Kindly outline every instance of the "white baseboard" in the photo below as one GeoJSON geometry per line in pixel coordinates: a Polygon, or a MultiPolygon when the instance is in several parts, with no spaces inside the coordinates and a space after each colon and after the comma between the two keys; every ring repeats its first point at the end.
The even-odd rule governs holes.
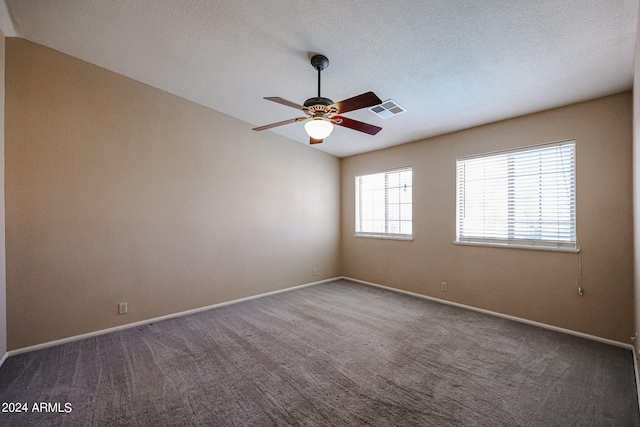
{"type": "Polygon", "coordinates": [[[572,335],[612,345],[632,350],[634,354],[634,363],[637,379],[638,375],[637,359],[635,357],[635,347],[629,344],[542,323],[522,318],[458,303],[395,288],[344,276],[332,278],[300,285],[220,303],[149,319],[78,335],[9,351],[0,360],[1,367],[7,357],[54,346],[66,343],[135,327],[173,318],[196,313],[223,306],[235,304],[241,302],[273,295],[323,283],[331,282],[342,279],[380,288],[457,307],[474,311],[523,323],[572,335]]]}
{"type": "Polygon", "coordinates": [[[639,412],[640,410],[640,378],[638,370],[638,364],[637,355],[636,351],[635,346],[632,346],[632,350],[634,365],[635,378],[637,393],[638,398],[639,412]]]}
{"type": "Polygon", "coordinates": [[[386,286],[348,277],[343,276],[309,283],[225,302],[167,315],[128,324],[92,332],[9,351],[4,354],[0,361],[0,368],[8,357],[19,354],[46,348],[66,343],[117,331],[131,328],[173,318],[196,313],[215,308],[286,292],[306,287],[343,279],[379,288],[453,306],[478,312],[527,324],[588,339],[632,350],[639,407],[640,411],[640,379],[636,349],[633,345],[546,324],[471,306],[386,286]]]}
{"type": "Polygon", "coordinates": [[[567,329],[514,316],[475,307],[433,297],[403,290],[365,281],[343,276],[343,279],[396,292],[421,298],[457,307],[482,313],[539,327],[600,342],[628,349],[633,350],[633,345],[592,335],[567,329]]]}
{"type": "Polygon", "coordinates": [[[7,352],[6,351],[4,355],[0,360],[0,367],[2,367],[2,366],[9,356],[9,353],[7,352]]]}
{"type": "Polygon", "coordinates": [[[0,362],[0,366],[8,356],[12,356],[63,344],[79,340],[114,332],[173,318],[196,313],[223,306],[229,305],[286,292],[323,283],[335,281],[341,279],[341,276],[328,279],[304,284],[282,289],[224,302],[189,310],[144,320],[123,325],[78,335],[30,346],[8,351],[0,362]]]}

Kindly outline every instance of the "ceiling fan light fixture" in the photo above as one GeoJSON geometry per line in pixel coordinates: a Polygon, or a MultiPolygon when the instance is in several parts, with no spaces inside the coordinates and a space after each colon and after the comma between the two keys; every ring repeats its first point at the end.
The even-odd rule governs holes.
{"type": "Polygon", "coordinates": [[[333,124],[329,121],[321,117],[318,117],[305,123],[304,127],[307,134],[312,138],[321,140],[327,138],[331,133],[333,129],[333,124]]]}

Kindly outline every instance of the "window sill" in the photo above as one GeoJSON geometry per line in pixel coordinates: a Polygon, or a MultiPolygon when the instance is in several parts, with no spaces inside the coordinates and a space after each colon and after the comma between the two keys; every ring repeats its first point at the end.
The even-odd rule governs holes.
{"type": "Polygon", "coordinates": [[[391,240],[398,241],[413,241],[413,237],[402,237],[394,236],[376,235],[372,235],[354,234],[354,237],[360,238],[373,239],[391,240]]]}
{"type": "Polygon", "coordinates": [[[565,248],[555,247],[535,246],[525,245],[509,244],[491,243],[469,242],[461,242],[456,241],[452,242],[456,245],[467,246],[489,247],[496,248],[505,248],[544,251],[556,252],[575,253],[579,253],[581,248],[565,248]]]}

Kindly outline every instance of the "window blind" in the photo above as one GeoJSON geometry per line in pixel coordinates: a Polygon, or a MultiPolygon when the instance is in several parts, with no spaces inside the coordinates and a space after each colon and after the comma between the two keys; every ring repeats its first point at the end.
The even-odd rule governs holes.
{"type": "Polygon", "coordinates": [[[576,250],[575,140],[555,143],[457,159],[457,223],[456,242],[463,243],[490,244],[525,247],[576,250]]]}
{"type": "Polygon", "coordinates": [[[375,237],[410,240],[412,236],[412,168],[407,166],[402,168],[367,174],[357,175],[355,179],[356,206],[355,219],[356,217],[355,235],[363,237],[375,237]]]}

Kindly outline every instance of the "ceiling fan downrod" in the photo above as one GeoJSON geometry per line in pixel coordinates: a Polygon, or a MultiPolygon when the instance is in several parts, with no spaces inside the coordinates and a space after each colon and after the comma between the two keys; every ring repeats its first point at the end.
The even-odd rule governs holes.
{"type": "Polygon", "coordinates": [[[328,67],[329,61],[327,57],[318,53],[311,58],[311,65],[317,70],[318,74],[318,96],[305,101],[304,106],[309,107],[316,105],[328,106],[333,104],[333,101],[327,98],[323,98],[321,95],[321,72],[328,67]]]}
{"type": "Polygon", "coordinates": [[[329,61],[327,57],[318,53],[311,58],[311,64],[318,72],[318,98],[321,98],[321,72],[328,67],[329,61]]]}

